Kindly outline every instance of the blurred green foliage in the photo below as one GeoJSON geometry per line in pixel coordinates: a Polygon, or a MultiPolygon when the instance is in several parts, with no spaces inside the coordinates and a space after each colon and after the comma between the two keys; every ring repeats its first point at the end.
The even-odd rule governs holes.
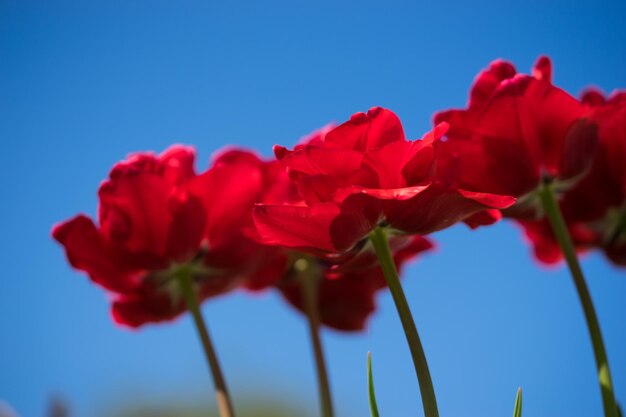
{"type": "MultiPolygon", "coordinates": [[[[207,410],[206,408],[181,405],[169,406],[163,408],[138,406],[118,411],[114,414],[109,417],[219,417],[216,410],[207,410]]],[[[252,403],[242,406],[236,406],[237,417],[312,417],[312,413],[303,410],[291,405],[269,402],[262,402],[257,404],[252,403]]]]}

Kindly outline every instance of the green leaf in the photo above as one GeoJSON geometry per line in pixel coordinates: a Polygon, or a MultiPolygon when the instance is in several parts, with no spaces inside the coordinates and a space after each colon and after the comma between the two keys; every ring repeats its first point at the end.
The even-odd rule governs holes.
{"type": "Polygon", "coordinates": [[[379,413],[375,396],[375,391],[374,387],[371,356],[371,352],[368,352],[367,359],[368,388],[369,398],[370,411],[372,417],[379,417],[379,413]]]}
{"type": "Polygon", "coordinates": [[[513,417],[522,417],[522,392],[521,388],[518,388],[517,394],[516,396],[514,412],[513,417]]]}

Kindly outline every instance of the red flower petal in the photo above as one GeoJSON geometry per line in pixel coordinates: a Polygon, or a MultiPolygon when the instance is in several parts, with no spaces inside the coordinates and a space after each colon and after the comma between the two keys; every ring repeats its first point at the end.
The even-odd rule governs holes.
{"type": "Polygon", "coordinates": [[[120,262],[119,258],[111,251],[97,230],[91,219],[83,215],[78,215],[72,219],[54,226],[52,233],[53,237],[65,247],[68,260],[74,268],[87,272],[94,282],[109,290],[124,293],[132,291],[138,286],[137,280],[133,278],[139,271],[134,271],[120,262]]]}
{"type": "Polygon", "coordinates": [[[167,258],[181,263],[187,261],[197,253],[203,238],[206,220],[206,213],[201,200],[189,195],[184,195],[179,199],[174,199],[170,201],[170,209],[172,213],[172,221],[170,224],[167,243],[167,258]]]}
{"type": "Polygon", "coordinates": [[[584,110],[578,101],[563,91],[546,82],[526,76],[517,76],[502,84],[483,111],[476,125],[476,132],[485,140],[486,152],[497,157],[498,167],[494,172],[512,171],[517,174],[512,178],[521,177],[504,186],[519,195],[534,189],[543,171],[555,177],[559,177],[559,167],[563,143],[569,130],[576,121],[584,115],[584,110]]]}
{"type": "Polygon", "coordinates": [[[501,220],[502,214],[500,210],[493,209],[489,209],[474,214],[464,220],[464,221],[471,229],[475,229],[481,226],[485,226],[493,224],[501,220]]]}
{"type": "Polygon", "coordinates": [[[425,180],[432,169],[434,152],[431,141],[424,140],[414,141],[411,142],[403,140],[390,143],[383,147],[378,149],[368,151],[363,161],[363,169],[370,170],[377,179],[377,188],[402,188],[408,185],[415,185],[425,180]]]}
{"type": "MultiPolygon", "coordinates": [[[[550,225],[547,219],[543,219],[536,221],[518,221],[524,229],[526,239],[532,244],[535,257],[541,262],[545,264],[555,264],[562,260],[563,256],[559,245],[555,238],[550,225]]],[[[596,244],[599,238],[598,235],[580,224],[569,224],[568,228],[577,252],[580,253],[584,252],[592,245],[596,244]]]]}
{"type": "Polygon", "coordinates": [[[425,235],[443,229],[480,211],[490,208],[499,208],[506,207],[515,202],[512,198],[483,193],[476,193],[459,190],[448,190],[439,183],[433,183],[429,188],[415,197],[407,200],[391,200],[384,203],[385,217],[392,227],[405,232],[425,235]]]}
{"type": "Polygon", "coordinates": [[[180,185],[185,181],[195,176],[194,164],[195,158],[195,150],[191,147],[179,145],[174,145],[161,154],[159,156],[159,174],[167,182],[176,186],[180,185]]]}
{"type": "Polygon", "coordinates": [[[282,160],[289,170],[313,175],[317,174],[342,177],[349,176],[360,167],[363,157],[362,153],[351,150],[328,148],[313,146],[307,146],[299,150],[294,151],[282,160]]]}
{"type": "Polygon", "coordinates": [[[587,105],[592,106],[599,106],[605,103],[606,101],[603,93],[597,89],[593,88],[588,88],[582,93],[581,98],[581,102],[587,105]]]}
{"type": "Polygon", "coordinates": [[[254,203],[261,198],[264,182],[262,162],[252,153],[245,151],[229,151],[218,158],[213,167],[190,181],[188,187],[191,194],[202,201],[207,218],[206,222],[205,235],[209,240],[209,245],[216,245],[222,240],[227,238],[234,231],[252,223],[251,214],[254,203]]]}
{"type": "Polygon", "coordinates": [[[328,132],[325,138],[325,142],[329,147],[343,149],[350,149],[362,152],[368,149],[378,148],[390,143],[397,141],[401,141],[405,139],[403,128],[397,116],[389,110],[378,107],[375,107],[369,110],[367,114],[363,113],[357,113],[353,115],[349,121],[328,132]]]}
{"type": "Polygon", "coordinates": [[[110,180],[102,184],[99,191],[100,202],[99,217],[102,231],[107,238],[130,253],[138,254],[142,253],[151,255],[155,258],[162,258],[166,253],[168,238],[172,216],[169,210],[170,204],[170,187],[164,179],[152,173],[141,171],[137,172],[127,171],[122,175],[116,175],[110,180]]]}
{"type": "Polygon", "coordinates": [[[355,186],[346,187],[336,191],[335,196],[335,201],[340,202],[345,201],[346,198],[357,195],[365,195],[380,200],[406,200],[414,197],[427,189],[431,183],[426,183],[415,186],[390,189],[373,189],[355,186]]]}
{"type": "Polygon", "coordinates": [[[516,200],[512,197],[493,194],[476,192],[458,189],[458,193],[465,198],[473,200],[489,208],[502,209],[508,208],[514,204],[516,200]]]}
{"type": "Polygon", "coordinates": [[[522,221],[519,223],[523,226],[526,237],[532,244],[535,257],[541,262],[547,264],[553,264],[557,263],[563,259],[563,255],[559,246],[552,234],[549,224],[545,221],[522,221]]]}
{"type": "Polygon", "coordinates": [[[258,204],[254,210],[254,220],[261,239],[267,244],[299,249],[316,254],[342,252],[350,249],[366,236],[376,224],[378,211],[374,204],[369,201],[370,210],[363,210],[359,196],[354,196],[347,199],[342,203],[341,207],[333,203],[324,203],[315,205],[311,207],[302,206],[268,205],[258,204]]]}
{"type": "Polygon", "coordinates": [[[536,62],[533,68],[532,74],[535,79],[547,81],[548,83],[552,83],[552,64],[550,58],[546,56],[540,56],[536,62]]]}
{"type": "Polygon", "coordinates": [[[491,96],[499,86],[501,82],[514,77],[516,73],[515,67],[509,62],[502,60],[495,60],[490,64],[489,68],[480,72],[474,81],[470,94],[470,97],[468,105],[469,109],[478,109],[485,105],[491,96]]]}
{"type": "Polygon", "coordinates": [[[569,179],[586,174],[592,163],[598,147],[598,130],[595,124],[586,119],[577,119],[570,128],[566,135],[563,145],[562,155],[559,166],[559,177],[563,179],[569,179]]]}
{"type": "MultiPolygon", "coordinates": [[[[373,282],[379,280],[380,270],[372,269],[366,273],[354,274],[345,274],[335,279],[321,278],[318,293],[318,309],[320,313],[320,321],[325,325],[341,331],[358,331],[364,329],[368,318],[376,310],[375,296],[377,289],[373,282]]],[[[302,311],[304,307],[299,284],[295,281],[280,287],[281,292],[287,301],[302,311]]]]}
{"type": "Polygon", "coordinates": [[[174,319],[187,309],[181,296],[179,300],[174,301],[168,293],[164,292],[159,292],[154,291],[119,297],[114,300],[111,308],[111,312],[113,319],[117,324],[131,328],[137,328],[147,323],[153,323],[167,321],[174,319]]]}
{"type": "Polygon", "coordinates": [[[254,209],[253,216],[256,227],[264,243],[271,245],[278,245],[291,248],[318,250],[333,252],[337,250],[333,244],[330,232],[331,223],[341,214],[338,206],[332,203],[325,203],[309,207],[303,206],[269,205],[257,204],[254,209]]]}

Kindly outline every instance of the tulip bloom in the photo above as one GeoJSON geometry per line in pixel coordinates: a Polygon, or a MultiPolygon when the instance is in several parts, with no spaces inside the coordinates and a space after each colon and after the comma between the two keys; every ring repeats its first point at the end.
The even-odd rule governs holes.
{"type": "Polygon", "coordinates": [[[560,190],[569,188],[582,178],[591,165],[597,143],[596,125],[591,122],[589,109],[573,97],[552,84],[552,66],[548,57],[541,57],[534,66],[532,75],[517,74],[512,64],[501,60],[494,61],[489,67],[478,75],[471,90],[468,107],[463,110],[450,110],[438,113],[434,118],[435,123],[446,122],[450,124],[446,145],[460,157],[460,184],[467,187],[478,187],[492,193],[510,195],[520,198],[515,207],[505,212],[508,216],[520,218],[537,216],[537,203],[534,193],[543,183],[552,183],[560,190]]]}
{"type": "MultiPolygon", "coordinates": [[[[614,93],[608,98],[594,88],[583,93],[582,102],[591,109],[590,119],[598,126],[599,146],[596,157],[587,175],[571,189],[566,191],[562,197],[560,205],[576,248],[582,251],[597,247],[602,249],[610,260],[619,265],[626,265],[626,226],[624,221],[626,200],[626,169],[623,162],[626,158],[626,92],[620,91],[614,93]]],[[[528,221],[522,223],[528,236],[533,244],[537,258],[546,263],[554,263],[562,260],[562,254],[551,230],[545,221],[528,221]]]]}
{"type": "MultiPolygon", "coordinates": [[[[255,225],[263,242],[295,249],[314,254],[340,254],[354,250],[378,225],[403,233],[424,235],[447,227],[485,210],[507,208],[515,201],[510,197],[487,193],[477,188],[468,189],[459,187],[455,172],[436,169],[435,158],[439,143],[447,128],[445,124],[438,126],[421,140],[407,142],[400,121],[393,112],[381,108],[373,108],[367,113],[357,113],[347,122],[331,130],[315,141],[299,145],[291,151],[277,145],[274,150],[277,158],[284,164],[304,200],[297,204],[258,204],[254,212],[255,225]]],[[[473,217],[473,224],[480,224],[480,217],[473,217]]]]}
{"type": "MultiPolygon", "coordinates": [[[[363,330],[367,320],[375,310],[375,295],[386,286],[375,254],[370,246],[366,246],[344,254],[319,253],[315,256],[289,248],[274,247],[274,255],[282,252],[282,260],[275,263],[271,273],[262,273],[281,293],[290,304],[307,315],[302,286],[298,276],[299,272],[295,265],[300,260],[304,260],[312,266],[306,278],[314,281],[314,290],[317,294],[316,307],[319,313],[321,324],[342,331],[356,331],[363,330]]],[[[298,207],[305,206],[306,202],[301,195],[295,181],[291,180],[284,165],[278,160],[262,161],[255,157],[255,163],[262,174],[264,185],[258,204],[270,204],[274,205],[287,204],[298,207]]],[[[420,236],[395,236],[392,241],[392,248],[396,265],[400,268],[417,254],[431,249],[433,245],[430,241],[420,236]]],[[[329,125],[315,132],[303,140],[304,144],[322,143],[326,133],[333,128],[329,125]]],[[[255,229],[245,231],[247,235],[258,241],[264,241],[255,229]]],[[[261,280],[257,279],[246,284],[254,289],[261,280]]]]}
{"type": "Polygon", "coordinates": [[[65,248],[69,262],[75,268],[86,272],[92,281],[111,293],[113,319],[119,324],[131,327],[173,319],[185,311],[186,306],[175,278],[176,271],[183,267],[191,269],[198,297],[203,300],[243,285],[256,289],[270,284],[259,281],[265,277],[260,271],[275,266],[274,260],[282,258],[271,248],[257,244],[243,235],[241,229],[251,223],[251,208],[262,192],[263,179],[253,155],[243,152],[229,151],[216,159],[213,168],[197,176],[193,167],[195,152],[190,147],[174,146],[160,155],[145,153],[136,154],[115,165],[99,190],[98,225],[82,214],[55,226],[52,234],[65,248]]]}

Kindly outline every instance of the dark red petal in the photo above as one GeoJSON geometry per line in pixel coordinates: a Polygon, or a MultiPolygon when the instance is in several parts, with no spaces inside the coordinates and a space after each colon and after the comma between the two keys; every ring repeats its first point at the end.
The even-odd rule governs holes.
{"type": "MultiPolygon", "coordinates": [[[[341,177],[345,177],[350,175],[360,167],[363,157],[361,153],[349,150],[332,149],[310,146],[306,147],[306,155],[311,166],[315,167],[315,171],[309,171],[309,173],[317,173],[341,177]]],[[[298,170],[298,168],[292,165],[289,161],[285,161],[288,167],[294,170],[298,170]]]]}
{"type": "Polygon", "coordinates": [[[563,256],[558,243],[556,241],[552,233],[550,226],[546,220],[541,221],[521,221],[520,223],[524,229],[525,235],[528,241],[532,244],[535,257],[541,262],[547,264],[555,264],[562,260],[563,256]]]}
{"type": "Polygon", "coordinates": [[[119,262],[118,258],[108,247],[96,228],[92,220],[83,215],[79,215],[68,221],[55,225],[52,231],[52,236],[65,247],[67,257],[69,262],[74,268],[87,272],[94,282],[109,290],[123,293],[132,291],[137,287],[138,283],[134,276],[139,272],[132,270],[119,262]]]}
{"type": "MultiPolygon", "coordinates": [[[[609,210],[622,206],[626,197],[626,168],[624,162],[626,155],[626,103],[608,101],[593,108],[592,121],[597,125],[600,141],[594,162],[589,171],[572,189],[567,190],[562,200],[562,207],[567,220],[581,222],[599,221],[606,216],[609,210]]],[[[601,228],[602,222],[597,222],[596,229],[601,228]]]]}
{"type": "Polygon", "coordinates": [[[550,58],[546,56],[540,56],[536,62],[533,68],[532,74],[536,79],[541,80],[547,81],[548,83],[552,83],[552,64],[550,58]]]}
{"type": "Polygon", "coordinates": [[[192,147],[180,145],[174,145],[169,148],[158,156],[159,174],[163,177],[165,181],[173,185],[180,185],[185,181],[195,176],[194,164],[195,158],[195,149],[192,147]]]}
{"type": "Polygon", "coordinates": [[[474,214],[464,220],[464,221],[471,229],[475,229],[481,226],[491,225],[497,222],[502,219],[502,214],[500,210],[493,209],[489,209],[474,214]]]}
{"type": "Polygon", "coordinates": [[[136,174],[141,172],[154,174],[158,175],[159,171],[159,162],[157,156],[150,152],[142,152],[128,155],[126,160],[121,161],[115,164],[109,173],[109,177],[112,181],[124,176],[136,174]]]}
{"type": "MultiPolygon", "coordinates": [[[[376,274],[381,274],[377,269],[371,269],[367,273],[357,274],[345,274],[332,278],[326,277],[322,278],[318,290],[318,307],[321,323],[332,328],[343,331],[356,331],[363,330],[370,315],[374,312],[376,307],[375,300],[376,288],[372,283],[377,280],[376,274]]],[[[286,300],[296,308],[302,311],[304,307],[299,284],[295,279],[279,287],[286,300]]]]}
{"type": "Polygon", "coordinates": [[[620,186],[619,190],[614,190],[615,193],[621,193],[626,191],[626,165],[623,160],[626,156],[626,92],[621,92],[612,95],[607,105],[597,109],[593,112],[592,119],[598,126],[600,139],[606,155],[609,169],[611,173],[612,180],[620,186]]]}
{"type": "Polygon", "coordinates": [[[476,116],[474,112],[463,110],[449,110],[437,113],[433,116],[433,122],[435,125],[446,122],[450,126],[446,134],[447,138],[452,139],[461,139],[466,140],[472,137],[473,133],[472,129],[473,129],[476,116]]]}
{"type": "Polygon", "coordinates": [[[626,197],[626,190],[622,191],[620,184],[613,179],[607,157],[604,149],[600,149],[599,155],[589,173],[571,189],[566,192],[562,199],[561,205],[564,215],[568,219],[579,222],[586,222],[595,221],[603,218],[611,207],[619,207],[623,202],[626,197]]]}
{"type": "Polygon", "coordinates": [[[280,159],[289,170],[299,173],[313,175],[325,175],[342,177],[346,177],[350,175],[360,167],[363,157],[362,153],[351,150],[327,148],[315,146],[306,146],[283,156],[280,159]]]}
{"type": "Polygon", "coordinates": [[[512,64],[503,60],[496,60],[491,63],[488,69],[481,71],[477,76],[471,90],[468,108],[470,109],[481,108],[487,102],[490,97],[498,87],[502,81],[509,79],[515,76],[516,70],[512,64]]]}
{"type": "Polygon", "coordinates": [[[190,181],[188,187],[191,194],[202,201],[206,215],[206,221],[205,236],[214,243],[228,236],[234,230],[239,230],[251,223],[251,214],[254,203],[260,200],[262,196],[264,181],[263,163],[251,153],[245,152],[231,153],[215,161],[216,165],[190,181]]]}
{"type": "Polygon", "coordinates": [[[383,147],[375,150],[371,150],[366,153],[363,162],[363,169],[371,171],[378,179],[376,188],[402,188],[408,185],[415,185],[425,180],[432,168],[434,151],[431,142],[423,140],[409,142],[404,140],[390,143],[383,147]]]}
{"type": "Polygon", "coordinates": [[[608,259],[612,261],[616,265],[622,267],[626,267],[626,244],[622,244],[612,245],[604,249],[606,255],[608,259]]]}
{"type": "Polygon", "coordinates": [[[306,250],[333,252],[337,251],[331,236],[331,225],[340,213],[339,207],[331,202],[310,207],[278,205],[256,205],[253,212],[253,216],[256,227],[263,242],[269,245],[275,245],[306,250]]]}
{"type": "Polygon", "coordinates": [[[604,93],[599,90],[595,88],[591,87],[584,90],[581,95],[581,100],[583,103],[592,107],[603,105],[606,101],[604,93]]]}
{"type": "Polygon", "coordinates": [[[483,143],[484,159],[470,161],[468,157],[464,162],[471,166],[473,165],[479,167],[474,171],[464,170],[464,176],[473,178],[469,182],[475,189],[485,189],[492,193],[509,194],[515,196],[522,196],[536,189],[541,179],[541,170],[536,160],[528,150],[524,143],[502,140],[496,137],[485,137],[483,143]],[[482,188],[482,184],[486,184],[486,188],[482,188]]]}
{"type": "Polygon", "coordinates": [[[328,132],[325,138],[325,143],[330,147],[357,151],[362,152],[368,149],[373,149],[381,147],[392,142],[405,140],[404,132],[400,121],[394,113],[386,109],[375,107],[366,113],[357,113],[353,115],[349,121],[328,132]]]}
{"type": "MultiPolygon", "coordinates": [[[[562,155],[563,142],[567,133],[574,122],[584,115],[584,110],[581,104],[568,94],[546,82],[525,76],[517,76],[502,85],[495,93],[477,121],[476,130],[479,136],[485,139],[486,150],[492,155],[499,155],[495,160],[500,166],[493,170],[494,174],[498,172],[511,171],[523,178],[539,178],[542,172],[558,177],[558,168],[562,155]],[[520,169],[511,169],[517,165],[520,169]]],[[[535,184],[528,184],[524,187],[520,186],[520,181],[516,181],[511,184],[514,189],[533,188],[535,184]]]]}
{"type": "Polygon", "coordinates": [[[351,196],[360,195],[368,196],[380,200],[406,200],[412,198],[426,190],[430,186],[430,182],[410,187],[395,188],[391,189],[373,189],[355,186],[351,186],[340,189],[335,192],[335,201],[340,202],[351,196]]]}
{"type": "Polygon", "coordinates": [[[257,166],[263,164],[258,155],[251,151],[234,147],[226,147],[226,148],[219,150],[213,154],[211,158],[213,162],[212,166],[216,167],[223,164],[228,165],[234,165],[238,164],[243,165],[257,166]]]}
{"type": "Polygon", "coordinates": [[[607,103],[612,104],[617,104],[622,105],[626,104],[626,90],[614,90],[609,96],[607,102],[607,103]]]}
{"type": "Polygon", "coordinates": [[[311,206],[293,206],[257,205],[254,210],[254,220],[261,239],[266,244],[301,249],[315,254],[341,252],[349,250],[367,235],[377,223],[381,213],[379,204],[375,200],[365,196],[356,195],[346,198],[339,206],[333,203],[324,203],[311,206]]]}
{"type": "Polygon", "coordinates": [[[206,213],[201,200],[190,195],[185,194],[177,198],[173,198],[170,203],[170,208],[172,213],[173,219],[170,225],[167,246],[167,253],[169,258],[178,262],[183,262],[187,261],[195,255],[198,251],[203,238],[206,225],[206,213]]]}
{"type": "Polygon", "coordinates": [[[293,152],[291,151],[290,151],[285,147],[279,145],[275,145],[273,148],[273,152],[277,159],[280,160],[284,159],[287,156],[293,152]]]}
{"type": "Polygon", "coordinates": [[[401,270],[405,262],[409,261],[415,257],[418,254],[434,249],[435,245],[433,241],[424,237],[419,235],[411,236],[409,243],[400,247],[394,249],[393,242],[393,238],[390,239],[390,245],[394,254],[394,259],[399,271],[401,270]]]}
{"type": "Polygon", "coordinates": [[[269,161],[261,161],[258,167],[261,173],[262,183],[259,196],[255,199],[254,203],[277,204],[297,204],[302,202],[302,196],[298,193],[297,184],[290,178],[284,165],[279,160],[271,160],[269,161]]]}
{"type": "MultiPolygon", "coordinates": [[[[554,264],[562,260],[563,256],[559,245],[555,238],[548,220],[544,218],[543,220],[523,221],[518,221],[524,229],[525,235],[530,244],[532,244],[535,257],[541,262],[545,264],[554,264]]],[[[582,253],[594,246],[600,246],[602,240],[599,234],[582,224],[568,222],[568,228],[577,253],[582,253]]]]}
{"type": "Polygon", "coordinates": [[[297,147],[303,145],[322,146],[325,140],[326,134],[338,126],[333,122],[331,122],[322,127],[299,139],[297,147]]]}
{"type": "Polygon", "coordinates": [[[120,325],[131,328],[137,328],[148,323],[155,323],[172,320],[181,314],[186,310],[183,299],[173,300],[169,294],[164,292],[157,292],[156,290],[152,293],[144,293],[120,297],[114,300],[111,309],[113,320],[120,325]]]}
{"type": "Polygon", "coordinates": [[[150,253],[157,257],[165,255],[172,216],[169,207],[170,193],[172,189],[163,178],[149,172],[138,172],[121,175],[115,179],[105,182],[99,189],[100,204],[100,223],[103,233],[113,242],[131,253],[150,253]]]}
{"type": "Polygon", "coordinates": [[[343,181],[331,176],[323,175],[297,175],[292,177],[297,185],[297,188],[302,199],[310,205],[327,202],[330,202],[337,199],[337,190],[345,185],[348,181],[343,181]]]}
{"type": "Polygon", "coordinates": [[[284,275],[288,266],[288,254],[286,250],[276,247],[263,246],[262,249],[257,251],[257,256],[258,262],[255,269],[247,275],[247,279],[245,283],[245,288],[249,290],[256,291],[263,290],[277,283],[284,275]]]}
{"type": "Polygon", "coordinates": [[[589,120],[581,118],[574,122],[567,133],[563,145],[563,149],[559,169],[559,178],[565,180],[586,174],[586,173],[593,163],[598,145],[598,129],[597,125],[589,120]]]}
{"type": "Polygon", "coordinates": [[[465,198],[473,200],[489,208],[500,209],[505,209],[511,206],[515,203],[516,199],[510,196],[505,196],[487,193],[484,193],[458,189],[458,193],[465,198]]]}
{"type": "Polygon", "coordinates": [[[409,233],[424,235],[443,229],[463,220],[477,212],[490,208],[510,205],[514,200],[510,198],[483,193],[476,193],[447,189],[439,183],[433,183],[428,189],[411,199],[402,201],[392,200],[385,202],[385,216],[391,227],[409,233]]]}
{"type": "Polygon", "coordinates": [[[351,249],[359,242],[366,238],[371,231],[380,223],[383,217],[383,204],[379,200],[363,194],[355,194],[349,196],[342,201],[340,205],[340,213],[331,224],[330,232],[335,246],[341,251],[345,251],[351,249]]]}

